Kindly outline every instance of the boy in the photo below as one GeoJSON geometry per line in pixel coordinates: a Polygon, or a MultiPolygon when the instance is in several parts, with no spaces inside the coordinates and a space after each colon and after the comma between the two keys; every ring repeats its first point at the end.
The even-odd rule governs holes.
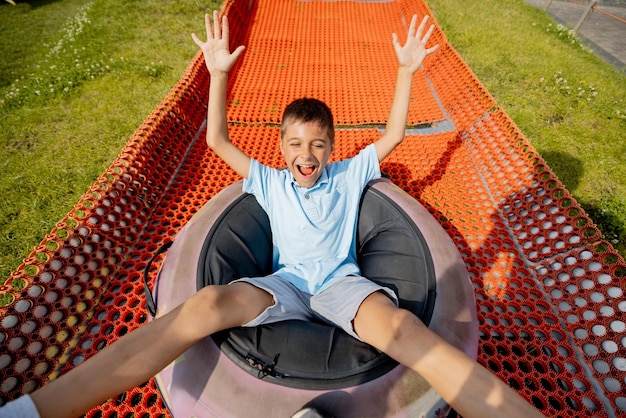
{"type": "Polygon", "coordinates": [[[437,47],[425,48],[434,27],[424,34],[427,18],[417,27],[417,17],[413,16],[405,45],[401,47],[394,33],[393,44],[399,64],[394,97],[384,135],[351,159],[327,165],[334,143],[332,114],[322,102],[312,99],[297,100],[286,108],[281,129],[281,148],[288,170],[274,170],[251,159],[229,141],[226,116],[226,92],[228,73],[245,48],[241,45],[231,54],[228,44],[228,21],[215,12],[211,29],[210,16],[206,16],[207,42],[200,41],[194,33],[193,39],[202,49],[211,78],[208,108],[207,144],[244,179],[244,189],[253,194],[268,213],[278,253],[278,271],[266,278],[244,278],[225,286],[209,286],[199,291],[170,313],[132,332],[68,373],[19,401],[26,404],[32,399],[42,417],[65,417],[79,415],[98,403],[144,382],[174,360],[192,345],[214,332],[237,326],[249,326],[291,318],[321,317],[333,323],[419,373],[463,416],[541,416],[538,412],[496,377],[432,332],[413,314],[397,307],[395,294],[360,276],[355,255],[355,225],[360,195],[367,181],[380,176],[379,164],[404,138],[413,75],[428,55],[436,51],[437,47]],[[81,396],[77,398],[75,388],[80,388],[81,396]]]}

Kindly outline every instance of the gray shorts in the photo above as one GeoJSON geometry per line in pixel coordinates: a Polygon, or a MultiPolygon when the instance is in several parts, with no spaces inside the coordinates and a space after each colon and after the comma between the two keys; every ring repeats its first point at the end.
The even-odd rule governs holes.
{"type": "Polygon", "coordinates": [[[339,279],[332,285],[315,295],[311,295],[300,290],[286,280],[276,275],[271,275],[266,277],[244,278],[231,282],[246,282],[266,291],[272,295],[275,303],[243,327],[250,327],[287,320],[305,320],[318,319],[334,325],[342,329],[352,336],[360,340],[354,331],[352,322],[362,302],[371,294],[378,291],[383,291],[398,306],[398,300],[396,294],[390,289],[379,285],[368,279],[358,276],[350,276],[339,279]]]}

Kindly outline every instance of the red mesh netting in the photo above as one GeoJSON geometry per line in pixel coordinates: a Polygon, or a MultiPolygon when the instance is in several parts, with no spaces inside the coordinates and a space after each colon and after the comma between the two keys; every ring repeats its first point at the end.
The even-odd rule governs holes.
{"type": "MultiPolygon", "coordinates": [[[[626,413],[626,339],[624,283],[626,265],[506,114],[494,101],[437,27],[434,38],[441,48],[416,75],[409,119],[413,129],[399,148],[381,164],[384,174],[426,206],[445,228],[462,253],[475,289],[481,336],[478,360],[549,416],[621,415],[626,413]]],[[[67,215],[0,288],[0,404],[37,388],[147,321],[140,274],[153,252],[171,238],[211,196],[237,179],[236,174],[207,149],[203,139],[209,78],[201,56],[197,56],[177,85],[137,131],[116,160],[67,215]]],[[[401,35],[412,14],[432,14],[421,0],[386,2],[304,2],[281,0],[258,2],[230,0],[223,6],[230,19],[232,45],[247,44],[247,51],[232,73],[228,110],[232,140],[249,155],[275,167],[283,164],[278,148],[278,124],[283,106],[293,99],[307,94],[329,102],[338,124],[351,129],[338,129],[334,160],[351,156],[380,135],[375,125],[384,124],[392,97],[396,65],[390,38],[393,31],[401,35]]],[[[92,410],[88,416],[158,416],[168,413],[152,380],[92,410]]]]}

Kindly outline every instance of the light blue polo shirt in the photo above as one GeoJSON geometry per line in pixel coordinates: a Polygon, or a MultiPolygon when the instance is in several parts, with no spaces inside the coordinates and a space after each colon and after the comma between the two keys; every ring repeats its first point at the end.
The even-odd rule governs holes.
{"type": "Polygon", "coordinates": [[[369,181],[380,177],[380,169],[375,147],[372,143],[355,157],[327,165],[318,181],[310,189],[298,186],[289,170],[270,168],[253,159],[248,177],[243,183],[243,191],[254,195],[269,217],[273,239],[274,273],[287,280],[304,292],[315,294],[332,283],[335,279],[351,275],[359,275],[360,271],[356,261],[356,250],[355,239],[359,204],[362,191],[369,181]]]}

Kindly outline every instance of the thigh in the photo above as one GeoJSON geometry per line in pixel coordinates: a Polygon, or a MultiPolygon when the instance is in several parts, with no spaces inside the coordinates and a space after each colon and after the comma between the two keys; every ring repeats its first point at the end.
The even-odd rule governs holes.
{"type": "Polygon", "coordinates": [[[398,302],[397,297],[393,291],[385,287],[381,286],[366,278],[358,276],[349,276],[338,280],[338,281],[311,298],[311,307],[316,314],[321,318],[341,328],[352,336],[360,340],[362,340],[355,331],[353,322],[362,303],[372,294],[378,293],[387,300],[390,305],[396,306],[398,302]]]}
{"type": "Polygon", "coordinates": [[[288,281],[278,276],[272,275],[266,277],[250,278],[243,278],[230,283],[232,284],[244,284],[251,285],[269,294],[273,299],[273,304],[268,306],[254,318],[242,326],[251,327],[276,322],[288,320],[310,320],[314,315],[311,310],[310,305],[310,301],[311,295],[301,291],[288,281]]]}

